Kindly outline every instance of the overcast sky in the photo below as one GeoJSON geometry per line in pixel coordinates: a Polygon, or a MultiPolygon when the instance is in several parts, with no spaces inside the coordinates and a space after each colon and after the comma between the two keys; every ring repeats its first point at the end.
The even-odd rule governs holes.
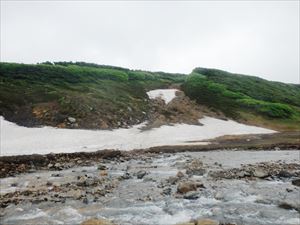
{"type": "Polygon", "coordinates": [[[155,71],[190,73],[196,66],[222,69],[234,72],[255,75],[271,80],[295,83],[299,83],[299,1],[268,1],[264,2],[218,1],[178,2],[162,1],[124,2],[84,1],[66,2],[52,1],[1,1],[1,61],[29,63],[35,63],[45,61],[81,61],[155,71]]]}

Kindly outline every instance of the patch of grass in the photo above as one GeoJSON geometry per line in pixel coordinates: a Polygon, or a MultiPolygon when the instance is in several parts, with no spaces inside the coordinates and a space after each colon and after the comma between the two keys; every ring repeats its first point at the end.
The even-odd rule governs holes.
{"type": "MultiPolygon", "coordinates": [[[[237,76],[217,70],[201,69],[195,69],[193,73],[188,77],[183,85],[183,89],[188,96],[200,103],[221,111],[226,115],[235,119],[244,119],[245,114],[240,112],[246,112],[256,116],[261,116],[267,120],[276,123],[280,123],[284,121],[284,123],[289,124],[300,122],[300,111],[298,105],[299,99],[294,97],[300,95],[300,90],[297,85],[279,84],[275,82],[270,82],[253,77],[245,76],[237,76]],[[250,85],[249,82],[256,79],[256,86],[262,86],[266,88],[256,91],[255,95],[252,88],[244,85],[250,85]],[[232,87],[227,84],[231,80],[234,84],[237,79],[239,84],[238,88],[232,87]],[[277,90],[278,85],[279,85],[278,92],[274,96],[267,88],[271,86],[273,90],[277,90]],[[282,93],[288,93],[292,86],[291,94],[284,97],[281,96],[282,93]],[[269,101],[263,100],[261,99],[269,99],[269,101]],[[203,72],[205,74],[200,74],[199,72],[203,72]],[[246,81],[243,83],[243,78],[246,81]]],[[[292,125],[291,127],[298,129],[300,127],[292,125]]]]}

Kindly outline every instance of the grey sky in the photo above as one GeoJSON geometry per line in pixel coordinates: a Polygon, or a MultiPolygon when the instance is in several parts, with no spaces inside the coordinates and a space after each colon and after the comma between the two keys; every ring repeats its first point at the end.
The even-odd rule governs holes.
{"type": "Polygon", "coordinates": [[[268,1],[264,2],[220,1],[177,2],[161,1],[128,2],[78,1],[73,2],[45,1],[1,1],[1,61],[8,61],[28,63],[33,63],[45,61],[82,61],[156,71],[177,72],[190,73],[192,69],[198,66],[222,69],[234,72],[255,75],[271,80],[299,83],[299,1],[268,1]]]}

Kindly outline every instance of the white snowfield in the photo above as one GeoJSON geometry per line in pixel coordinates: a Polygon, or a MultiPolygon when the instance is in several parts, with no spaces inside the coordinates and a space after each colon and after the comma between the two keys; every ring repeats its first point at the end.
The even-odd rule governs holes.
{"type": "Polygon", "coordinates": [[[209,117],[205,117],[199,120],[204,126],[181,124],[176,124],[173,126],[166,125],[161,127],[145,131],[139,130],[144,124],[137,125],[127,129],[103,130],[94,130],[62,129],[50,127],[36,128],[26,128],[7,121],[2,117],[0,117],[1,131],[1,156],[31,154],[40,154],[84,151],[86,152],[107,149],[129,150],[147,148],[156,146],[171,145],[208,144],[200,140],[215,138],[224,135],[254,134],[255,133],[272,133],[276,131],[258,127],[241,124],[234,121],[225,121],[209,117]]]}
{"type": "Polygon", "coordinates": [[[147,93],[147,94],[150,99],[153,99],[160,98],[164,100],[165,104],[167,104],[173,100],[176,96],[176,91],[177,93],[178,89],[155,89],[157,90],[152,90],[148,92],[147,93]]]}

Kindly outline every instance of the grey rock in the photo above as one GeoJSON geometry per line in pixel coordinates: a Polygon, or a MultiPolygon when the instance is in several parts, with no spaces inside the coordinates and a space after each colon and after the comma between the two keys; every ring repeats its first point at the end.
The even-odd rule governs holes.
{"type": "Polygon", "coordinates": [[[294,179],[293,181],[292,179],[292,184],[296,186],[300,187],[300,179],[294,179]]]}
{"type": "Polygon", "coordinates": [[[106,170],[107,168],[105,165],[101,164],[99,164],[97,168],[99,169],[97,170],[106,170]]]}
{"type": "Polygon", "coordinates": [[[147,173],[146,171],[142,170],[140,171],[138,171],[136,175],[138,179],[142,179],[147,173]]]}
{"type": "Polygon", "coordinates": [[[168,188],[165,188],[162,192],[163,195],[171,195],[172,189],[170,187],[166,187],[168,188]]]}
{"type": "Polygon", "coordinates": [[[194,200],[199,198],[200,196],[199,192],[194,191],[190,191],[192,192],[189,192],[184,195],[184,199],[194,200]]]}
{"type": "Polygon", "coordinates": [[[264,178],[268,176],[269,176],[268,172],[260,168],[256,168],[253,173],[253,176],[260,178],[264,178]]]}
{"type": "Polygon", "coordinates": [[[67,118],[70,123],[75,123],[76,121],[77,120],[73,117],[69,117],[67,118]]]}

